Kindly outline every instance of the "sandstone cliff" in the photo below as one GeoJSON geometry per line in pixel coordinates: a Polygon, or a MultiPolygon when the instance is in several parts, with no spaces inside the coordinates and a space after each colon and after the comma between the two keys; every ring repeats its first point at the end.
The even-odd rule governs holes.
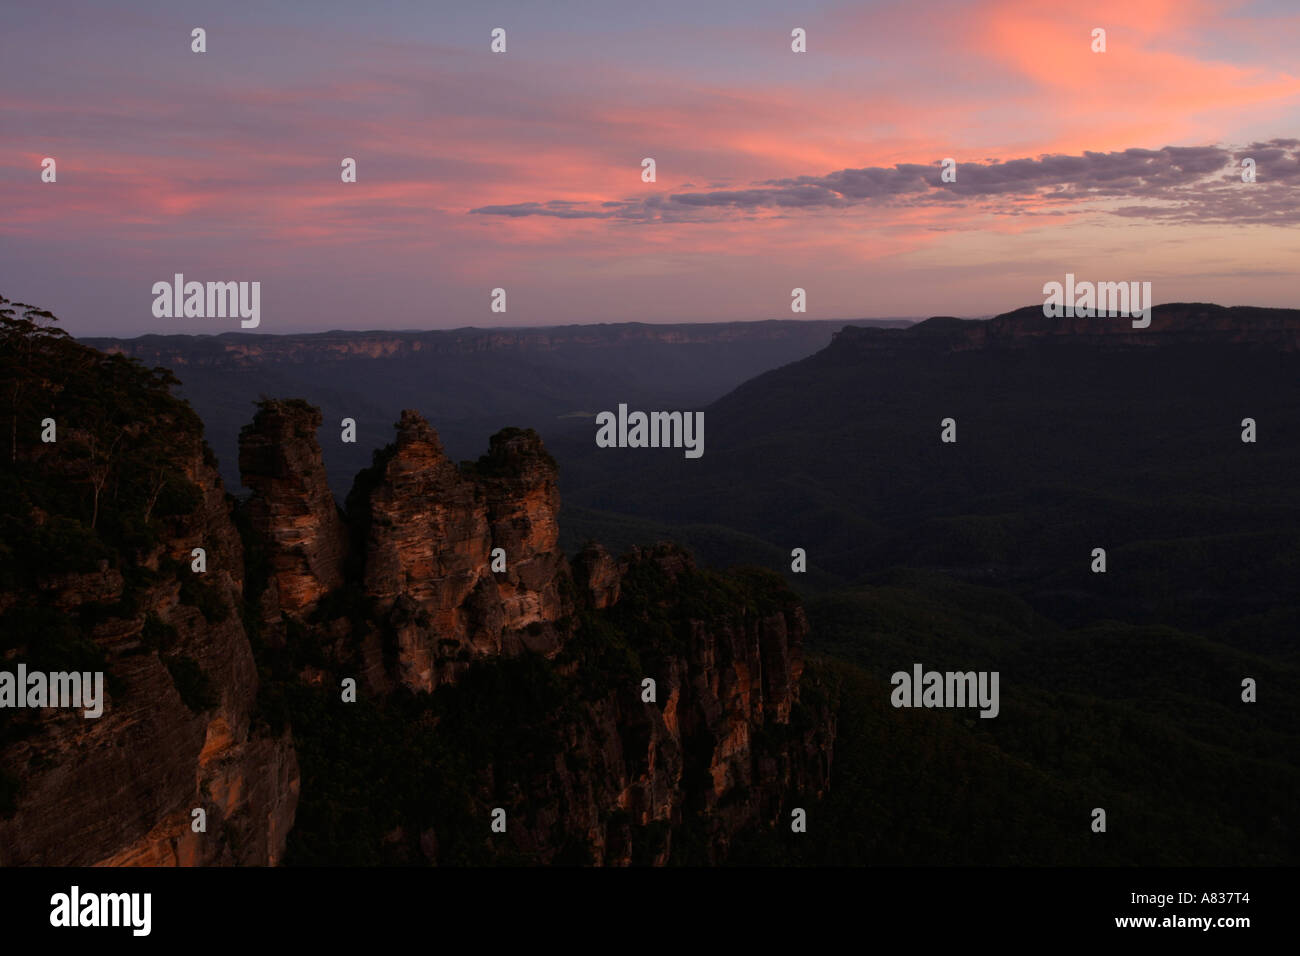
{"type": "Polygon", "coordinates": [[[244,484],[253,490],[247,511],[253,530],[267,541],[270,558],[270,586],[279,609],[299,615],[312,609],[326,593],[342,584],[346,533],[340,513],[320,467],[321,451],[315,434],[322,421],[319,411],[303,403],[263,401],[253,422],[243,430],[240,446],[240,467],[244,484]]]}
{"type": "Polygon", "coordinates": [[[313,630],[313,639],[328,645],[334,662],[359,654],[367,689],[386,690],[394,684],[425,693],[451,680],[477,658],[530,650],[553,654],[562,641],[555,623],[572,609],[562,596],[570,572],[558,545],[556,467],[534,433],[513,429],[493,437],[488,455],[460,468],[445,455],[435,431],[414,411],[403,412],[394,443],[377,455],[375,465],[360,476],[348,503],[351,545],[328,492],[321,450],[314,439],[320,412],[300,403],[268,402],[241,437],[241,470],[252,493],[246,505],[251,533],[272,569],[259,605],[263,621],[272,631],[284,615],[313,630]],[[349,590],[365,605],[361,620],[342,621],[316,606],[332,590],[349,590]],[[344,581],[345,563],[352,576],[344,581]]]}
{"type": "Polygon", "coordinates": [[[553,797],[553,812],[565,831],[589,834],[593,861],[606,864],[724,861],[732,837],[750,828],[780,826],[792,806],[811,806],[823,795],[829,776],[835,722],[824,700],[801,699],[802,647],[808,628],[801,606],[774,576],[735,579],[702,572],[674,545],[635,550],[619,564],[619,587],[627,591],[627,605],[607,604],[610,614],[585,613],[572,652],[560,660],[572,664],[590,700],[567,741],[564,762],[529,790],[528,819],[532,824],[549,819],[539,793],[553,797]],[[591,667],[613,647],[628,651],[624,667],[591,667]],[[644,680],[654,680],[655,700],[646,701],[644,680]]]}
{"type": "Polygon", "coordinates": [[[192,412],[167,394],[168,380],[55,338],[42,346],[48,353],[23,384],[38,412],[62,426],[56,443],[18,442],[9,474],[0,573],[5,599],[0,605],[0,669],[104,671],[107,681],[103,715],[95,720],[70,709],[0,710],[0,865],[265,864],[279,860],[294,818],[299,778],[295,751],[287,734],[270,734],[255,719],[258,671],[240,615],[245,563],[227,497],[192,412]],[[197,547],[205,551],[206,570],[198,574],[190,567],[197,547]],[[206,813],[206,832],[192,828],[196,808],[206,813]]]}

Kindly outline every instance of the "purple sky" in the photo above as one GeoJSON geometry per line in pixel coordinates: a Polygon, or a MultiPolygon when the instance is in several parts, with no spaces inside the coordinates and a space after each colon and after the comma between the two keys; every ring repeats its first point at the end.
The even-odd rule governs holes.
{"type": "Polygon", "coordinates": [[[1072,272],[1082,279],[1152,281],[1155,300],[1296,306],[1300,168],[1300,8],[1292,4],[1145,0],[1072,5],[996,0],[963,3],[665,2],[650,3],[76,3],[9,5],[0,42],[0,294],[53,310],[75,335],[238,331],[238,319],[155,319],[151,286],[180,272],[194,281],[260,281],[262,333],[348,328],[429,328],[612,321],[710,321],[791,317],[790,289],[807,289],[808,318],[990,314],[1042,301],[1042,285],[1072,272]],[[508,313],[489,311],[492,288],[507,289],[508,313]],[[342,158],[357,159],[358,182],[340,182],[342,158]],[[192,28],[207,30],[207,53],[191,53],[192,28]],[[507,52],[490,52],[492,28],[507,30],[507,52]],[[808,53],[790,51],[793,28],[806,29],[808,53]],[[942,158],[957,160],[957,182],[940,181],[942,158]],[[43,158],[56,159],[57,183],[41,182],[43,158]],[[1242,183],[1241,159],[1255,159],[1257,182],[1242,183]],[[656,182],[641,182],[642,158],[656,159],[656,182]],[[1095,27],[1106,29],[1106,52],[1091,51],[1095,27]]]}

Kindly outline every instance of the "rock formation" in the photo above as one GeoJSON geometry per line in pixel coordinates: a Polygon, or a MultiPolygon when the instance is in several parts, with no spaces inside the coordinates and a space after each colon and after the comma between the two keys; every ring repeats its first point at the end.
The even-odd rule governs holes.
{"type": "Polygon", "coordinates": [[[618,602],[621,579],[627,568],[615,560],[602,545],[593,542],[588,544],[576,557],[573,567],[575,582],[585,592],[593,607],[601,610],[618,602]]]}
{"type": "MultiPolygon", "coordinates": [[[[198,495],[193,510],[167,519],[166,536],[139,554],[135,566],[110,568],[106,559],[98,572],[43,575],[40,588],[23,599],[45,621],[80,622],[81,636],[103,654],[103,670],[110,675],[103,716],[89,720],[79,711],[10,712],[8,733],[0,733],[0,764],[16,783],[15,809],[0,817],[0,865],[163,865],[272,864],[280,859],[294,818],[299,782],[296,754],[288,734],[270,734],[253,719],[258,689],[257,667],[240,616],[244,573],[242,548],[219,477],[197,438],[177,423],[161,420],[156,425],[178,435],[175,460],[198,495]],[[194,548],[204,548],[208,568],[200,581],[189,565],[194,548]],[[187,683],[199,674],[209,690],[205,701],[187,683]],[[206,832],[194,832],[195,809],[206,811],[206,832]]],[[[5,669],[42,651],[40,642],[50,634],[6,633],[5,669]]]]}
{"type": "Polygon", "coordinates": [[[492,437],[487,455],[458,466],[448,459],[434,430],[415,411],[402,412],[395,439],[359,477],[342,512],[329,492],[317,433],[321,413],[302,401],[264,401],[240,437],[240,476],[252,493],[240,504],[226,494],[193,410],[170,394],[171,375],[16,325],[49,355],[12,370],[28,418],[56,417],[62,429],[57,446],[24,436],[0,516],[0,666],[103,671],[108,684],[102,718],[67,709],[0,710],[0,865],[271,865],[294,858],[294,826],[304,827],[297,859],[318,850],[335,863],[347,837],[319,821],[364,809],[354,823],[384,827],[361,853],[406,862],[665,863],[673,853],[701,862],[722,860],[737,833],[775,824],[789,800],[814,801],[827,785],[834,725],[824,704],[801,697],[803,612],[776,576],[724,578],[698,569],[672,545],[637,551],[617,560],[593,544],[571,566],[559,548],[557,467],[534,432],[510,428],[492,437]],[[489,844],[472,836],[495,805],[510,808],[509,838],[489,844]],[[365,707],[340,699],[340,680],[357,677],[365,707]]]}
{"type": "Polygon", "coordinates": [[[312,609],[326,593],[342,584],[346,531],[321,466],[322,456],[315,434],[322,421],[319,410],[298,401],[262,401],[254,421],[242,431],[240,443],[240,467],[243,483],[253,491],[247,512],[254,532],[265,540],[270,561],[270,584],[281,611],[300,615],[312,609]]]}
{"type": "Polygon", "coordinates": [[[633,582],[638,593],[655,595],[651,611],[620,609],[614,618],[621,633],[630,635],[643,669],[595,696],[565,742],[565,755],[553,771],[529,782],[526,833],[515,838],[521,845],[542,846],[548,827],[589,836],[593,861],[608,865],[666,862],[677,834],[688,827],[699,845],[697,862],[722,862],[733,836],[750,828],[775,826],[790,799],[810,804],[823,796],[829,776],[835,721],[824,703],[801,701],[802,645],[808,627],[801,607],[788,591],[767,607],[750,607],[731,600],[675,546],[635,550],[619,565],[619,576],[633,582]],[[697,618],[685,595],[708,598],[709,617],[697,618]],[[647,703],[643,697],[643,678],[655,680],[656,701],[647,703]],[[669,635],[652,624],[671,621],[676,634],[669,635]]]}
{"type": "MultiPolygon", "coordinates": [[[[418,413],[407,410],[396,425],[396,438],[356,480],[346,510],[351,532],[345,587],[354,589],[364,610],[350,622],[281,608],[327,650],[325,671],[299,674],[326,688],[358,672],[366,695],[382,701],[399,686],[422,694],[452,688],[479,669],[535,651],[550,662],[564,704],[537,703],[527,715],[529,728],[503,723],[489,735],[541,734],[525,759],[464,751],[458,739],[441,740],[467,776],[461,798],[483,815],[499,804],[509,808],[511,860],[534,862],[666,862],[675,832],[691,828],[699,862],[724,860],[730,838],[749,828],[774,825],[788,796],[814,802],[827,787],[834,726],[828,707],[801,703],[802,643],[808,626],[798,601],[775,576],[727,583],[695,568],[688,555],[671,545],[640,549],[617,561],[597,545],[588,545],[571,566],[558,547],[557,468],[534,432],[510,428],[492,437],[487,455],[456,467],[446,456],[436,433],[418,413]],[[654,700],[643,698],[644,680],[655,682],[654,700]]],[[[436,862],[454,833],[410,822],[384,839],[409,845],[410,858],[436,862]]],[[[282,537],[252,521],[254,541],[279,568],[282,537]]],[[[325,469],[318,453],[301,458],[298,487],[319,487],[325,469]]],[[[445,707],[483,709],[489,685],[475,685],[445,707]]],[[[552,679],[528,671],[508,693],[527,696],[529,681],[552,679]]],[[[255,477],[245,476],[255,492],[247,507],[264,513],[255,477]]],[[[432,733],[488,732],[483,727],[461,728],[453,722],[432,733]]],[[[355,761],[339,760],[329,775],[349,774],[355,761]]]]}
{"type": "Polygon", "coordinates": [[[252,537],[271,568],[265,590],[258,598],[261,620],[269,635],[279,633],[284,616],[311,627],[336,658],[359,652],[366,686],[383,691],[396,684],[426,692],[451,680],[476,657],[514,654],[525,648],[553,655],[561,643],[555,623],[572,610],[563,596],[570,570],[558,547],[556,466],[533,431],[510,429],[493,437],[488,454],[460,468],[447,457],[434,429],[415,411],[403,412],[394,441],[359,478],[349,501],[350,538],[327,487],[321,450],[315,439],[320,412],[300,402],[267,401],[241,436],[240,458],[243,483],[252,490],[246,506],[252,537]],[[332,630],[317,609],[330,591],[352,589],[366,604],[365,622],[359,629],[338,621],[332,630]],[[353,576],[345,582],[345,564],[353,576]]]}

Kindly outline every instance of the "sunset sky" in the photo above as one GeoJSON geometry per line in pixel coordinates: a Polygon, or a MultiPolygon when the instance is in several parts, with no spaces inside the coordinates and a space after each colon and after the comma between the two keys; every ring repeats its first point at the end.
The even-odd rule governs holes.
{"type": "Polygon", "coordinates": [[[666,322],[790,318],[790,289],[807,289],[809,319],[989,314],[1043,301],[1042,284],[1064,278],[1152,281],[1154,300],[1300,306],[1300,3],[1137,0],[1068,4],[1013,0],[855,3],[755,0],[537,2],[169,3],[7,3],[0,38],[0,294],[51,309],[75,335],[239,331],[238,320],[153,318],[151,285],[181,271],[189,280],[261,281],[261,334],[345,328],[432,328],[614,321],[666,322]],[[509,312],[489,312],[491,288],[507,288],[509,312]],[[357,159],[358,183],[340,182],[341,158],[357,159]],[[957,159],[957,183],[939,182],[942,158],[957,159]],[[191,53],[191,28],[207,30],[207,53],[191,53]],[[507,53],[489,51],[492,28],[507,30],[507,53]],[[1258,182],[1242,183],[1240,159],[1256,159],[1258,182]],[[808,53],[790,51],[792,28],[806,29],[808,53]],[[41,160],[56,159],[58,182],[41,183],[41,160]],[[657,182],[641,182],[642,157],[656,159],[657,182]],[[1107,52],[1091,52],[1093,28],[1106,29],[1107,52]]]}

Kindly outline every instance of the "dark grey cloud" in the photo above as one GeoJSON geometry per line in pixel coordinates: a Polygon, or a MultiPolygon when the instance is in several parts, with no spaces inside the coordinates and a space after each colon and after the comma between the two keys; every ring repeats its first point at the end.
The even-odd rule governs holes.
{"type": "Polygon", "coordinates": [[[717,189],[584,204],[556,201],[480,207],[473,214],[607,219],[632,222],[709,221],[767,210],[817,210],[869,205],[970,207],[1005,215],[1061,215],[1065,208],[1085,202],[1112,201],[1104,210],[1123,217],[1185,222],[1294,224],[1300,221],[1300,204],[1295,188],[1300,185],[1300,140],[1279,138],[1242,147],[1205,146],[1059,154],[1006,161],[963,162],[958,156],[957,183],[942,183],[940,162],[838,170],[829,174],[762,181],[743,188],[717,189]],[[1242,160],[1248,156],[1256,161],[1256,183],[1241,182],[1242,160]]]}
{"type": "MultiPolygon", "coordinates": [[[[585,219],[612,218],[617,214],[613,211],[601,211],[579,208],[572,208],[575,204],[569,201],[553,200],[546,203],[530,202],[502,205],[490,205],[471,210],[472,213],[518,217],[538,215],[562,218],[585,219]]],[[[620,206],[620,203],[602,203],[601,206],[620,206]]]]}

